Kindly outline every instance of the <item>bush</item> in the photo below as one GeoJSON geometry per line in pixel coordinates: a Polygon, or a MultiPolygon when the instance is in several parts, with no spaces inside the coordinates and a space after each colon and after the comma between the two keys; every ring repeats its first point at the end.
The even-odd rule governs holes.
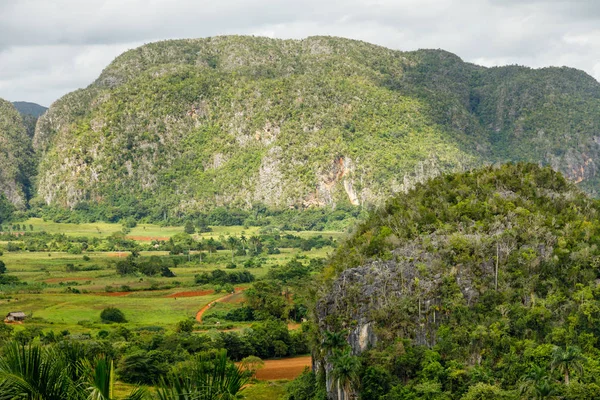
{"type": "Polygon", "coordinates": [[[190,333],[194,330],[195,321],[191,319],[187,319],[178,322],[176,328],[176,332],[181,333],[185,332],[190,333]]]}
{"type": "Polygon", "coordinates": [[[117,308],[113,307],[110,307],[106,308],[102,311],[100,316],[103,322],[107,322],[122,323],[127,322],[125,317],[122,311],[117,308]]]}

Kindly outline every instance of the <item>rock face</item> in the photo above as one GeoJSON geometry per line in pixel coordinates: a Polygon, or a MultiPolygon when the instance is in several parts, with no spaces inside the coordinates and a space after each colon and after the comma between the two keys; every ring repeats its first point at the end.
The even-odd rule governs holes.
{"type": "MultiPolygon", "coordinates": [[[[453,335],[452,329],[469,327],[487,331],[482,319],[492,326],[516,326],[523,322],[517,310],[541,309],[554,292],[547,290],[551,282],[570,282],[579,278],[584,285],[595,281],[597,274],[589,261],[577,262],[584,253],[587,260],[596,259],[596,237],[575,234],[565,239],[572,226],[595,220],[600,213],[599,206],[562,177],[548,168],[518,164],[438,177],[390,200],[386,206],[374,212],[334,254],[324,276],[329,277],[316,304],[315,315],[323,340],[333,333],[343,333],[352,355],[359,355],[374,349],[375,357],[404,343],[431,349],[443,339],[453,335]],[[514,320],[510,320],[510,307],[514,307],[514,320]]],[[[465,365],[477,365],[482,362],[483,352],[478,337],[464,332],[453,340],[463,344],[455,349],[456,361],[465,365]]],[[[315,352],[315,368],[326,370],[328,397],[334,400],[346,399],[333,378],[334,351],[315,352]]],[[[556,310],[548,331],[554,326],[560,327],[566,319],[565,311],[556,310]]],[[[531,330],[524,329],[520,334],[532,336],[531,330]]],[[[573,285],[565,283],[568,292],[573,285]]],[[[540,342],[548,338],[540,334],[540,342]]]]}
{"type": "Polygon", "coordinates": [[[31,139],[27,136],[26,128],[19,113],[10,102],[0,99],[0,193],[3,193],[10,202],[18,208],[24,208],[31,193],[31,182],[35,169],[35,159],[31,145],[31,139]]]}
{"type": "Polygon", "coordinates": [[[445,171],[458,171],[498,161],[525,160],[554,166],[593,194],[600,185],[595,160],[600,154],[600,84],[582,72],[564,68],[534,70],[518,67],[488,69],[469,64],[444,51],[399,52],[357,41],[326,37],[312,37],[302,40],[280,40],[237,36],[153,43],[125,53],[112,62],[92,85],[57,100],[38,122],[33,143],[41,158],[37,185],[40,199],[49,204],[65,207],[128,204],[152,213],[165,207],[178,213],[224,205],[249,207],[258,202],[277,208],[334,206],[338,201],[358,205],[378,204],[385,198],[445,171]]]}

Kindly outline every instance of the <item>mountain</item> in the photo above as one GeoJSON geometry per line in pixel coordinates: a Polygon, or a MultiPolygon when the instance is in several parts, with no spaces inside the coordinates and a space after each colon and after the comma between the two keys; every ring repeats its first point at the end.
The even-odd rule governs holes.
{"type": "Polygon", "coordinates": [[[35,117],[39,117],[46,112],[48,108],[35,103],[21,101],[17,101],[12,103],[19,113],[23,115],[30,115],[35,117]]]}
{"type": "Polygon", "coordinates": [[[597,371],[599,351],[600,292],[598,288],[600,253],[600,202],[588,197],[560,174],[533,164],[508,164],[497,168],[489,167],[471,172],[443,175],[396,196],[359,226],[350,239],[337,249],[324,273],[324,283],[316,309],[321,339],[316,342],[322,350],[314,352],[316,370],[326,371],[329,399],[346,399],[351,392],[360,391],[360,399],[475,399],[486,398],[503,399],[540,398],[537,389],[557,398],[574,399],[598,398],[600,387],[597,371]],[[348,377],[354,371],[351,386],[337,385],[339,377],[348,377]],[[571,383],[561,363],[570,359],[571,383]]]}
{"type": "Polygon", "coordinates": [[[24,208],[31,194],[31,179],[34,175],[35,171],[35,156],[33,152],[31,138],[27,136],[26,129],[20,114],[10,102],[0,99],[0,195],[2,195],[18,208],[24,208]]]}
{"type": "Polygon", "coordinates": [[[41,158],[37,182],[39,201],[53,206],[82,209],[115,207],[134,210],[137,217],[187,214],[220,206],[249,208],[258,203],[278,209],[333,206],[337,204],[372,205],[444,171],[460,171],[487,164],[508,161],[528,161],[553,166],[593,195],[600,189],[596,163],[600,150],[600,84],[583,72],[567,68],[532,69],[521,67],[486,68],[466,63],[453,54],[440,50],[396,51],[358,41],[329,37],[312,37],[302,40],[282,40],[254,37],[231,36],[152,43],[127,52],[115,59],[89,87],[70,93],[54,103],[38,122],[33,143],[41,158]]]}
{"type": "Polygon", "coordinates": [[[47,107],[42,106],[35,103],[18,101],[12,103],[22,116],[23,122],[25,124],[28,136],[33,139],[38,118],[42,115],[47,111],[47,107]]]}

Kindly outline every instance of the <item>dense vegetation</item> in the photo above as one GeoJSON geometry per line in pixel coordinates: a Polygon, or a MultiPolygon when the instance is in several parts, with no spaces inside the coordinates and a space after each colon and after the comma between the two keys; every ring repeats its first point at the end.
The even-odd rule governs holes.
{"type": "Polygon", "coordinates": [[[156,42],[125,53],[107,67],[95,83],[58,100],[39,121],[34,142],[41,159],[37,199],[31,203],[34,209],[45,204],[59,209],[70,208],[108,220],[130,216],[156,221],[206,212],[220,206],[246,210],[264,207],[274,210],[338,204],[373,204],[443,171],[459,170],[496,161],[521,160],[550,164],[595,194],[598,183],[595,162],[598,152],[597,134],[600,118],[600,85],[585,73],[567,68],[530,69],[521,67],[484,68],[462,62],[458,57],[443,51],[398,52],[361,42],[329,37],[313,37],[300,41],[245,37],[218,37],[205,39],[156,42]]]}
{"type": "Polygon", "coordinates": [[[27,134],[31,140],[33,138],[38,118],[47,111],[47,108],[34,103],[18,101],[19,102],[13,102],[14,106],[21,115],[24,124],[26,129],[27,134]]]}
{"type": "MultiPolygon", "coordinates": [[[[321,334],[317,356],[331,386],[331,392],[359,393],[361,399],[504,399],[535,398],[594,399],[600,397],[599,344],[600,292],[598,288],[600,249],[600,203],[588,197],[552,169],[529,164],[510,165],[442,176],[395,197],[361,224],[351,239],[338,249],[324,274],[327,289],[316,308],[321,334]]],[[[313,398],[300,393],[313,384],[316,399],[326,383],[320,375],[308,374],[295,384],[294,400],[313,398]]]]}
{"type": "Polygon", "coordinates": [[[31,138],[27,136],[26,129],[19,113],[10,102],[0,99],[0,223],[4,222],[12,214],[11,205],[21,209],[25,208],[28,200],[31,196],[33,191],[31,181],[35,174],[35,168],[36,162],[32,147],[31,138]]]}

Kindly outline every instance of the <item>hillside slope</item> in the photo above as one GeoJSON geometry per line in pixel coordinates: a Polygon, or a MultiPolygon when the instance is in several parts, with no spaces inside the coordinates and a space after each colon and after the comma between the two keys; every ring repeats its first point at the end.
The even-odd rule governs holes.
{"type": "Polygon", "coordinates": [[[315,352],[316,364],[327,371],[331,399],[342,399],[344,390],[337,390],[336,377],[342,367],[359,354],[360,378],[352,382],[353,392],[360,388],[362,398],[501,399],[540,398],[537,389],[564,399],[593,399],[600,394],[598,370],[599,347],[600,291],[598,287],[600,252],[600,203],[588,197],[556,172],[530,164],[517,164],[439,177],[396,197],[369,218],[344,245],[337,249],[325,274],[327,283],[315,310],[322,335],[321,350],[315,352]],[[557,366],[565,350],[574,352],[571,382],[557,366]]]}
{"type": "Polygon", "coordinates": [[[18,101],[12,103],[19,112],[20,113],[26,128],[28,136],[33,139],[38,118],[46,112],[47,108],[38,104],[29,102],[18,101]]]}
{"type": "Polygon", "coordinates": [[[523,160],[550,164],[595,194],[599,187],[595,160],[600,151],[600,84],[582,72],[564,68],[535,70],[519,67],[485,69],[465,62],[445,51],[400,52],[357,41],[327,37],[312,37],[298,41],[236,36],[152,43],[124,53],[106,68],[96,82],[57,101],[39,121],[33,143],[41,155],[38,194],[45,203],[64,207],[129,206],[142,215],[189,212],[222,205],[248,207],[258,202],[274,208],[324,206],[338,203],[377,204],[394,192],[402,191],[443,171],[461,170],[496,161],[523,160]]]}
{"type": "Polygon", "coordinates": [[[14,205],[19,208],[24,208],[31,193],[31,179],[34,175],[35,169],[35,158],[32,147],[31,140],[27,135],[25,126],[20,114],[10,102],[0,99],[0,194],[2,194],[14,205]]]}

